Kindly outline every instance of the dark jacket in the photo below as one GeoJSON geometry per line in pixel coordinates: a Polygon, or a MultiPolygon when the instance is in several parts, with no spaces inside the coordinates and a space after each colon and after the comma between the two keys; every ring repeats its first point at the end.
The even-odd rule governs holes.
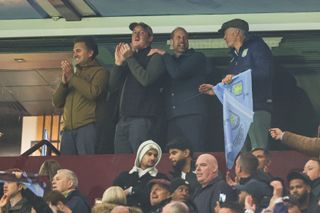
{"type": "Polygon", "coordinates": [[[109,73],[101,66],[95,61],[91,61],[86,64],[77,66],[77,71],[70,80],[68,84],[61,83],[55,92],[53,96],[53,102],[56,107],[64,108],[63,118],[64,126],[63,124],[64,129],[75,129],[86,125],[92,123],[94,123],[99,116],[96,111],[101,110],[99,106],[104,104],[109,73]]]}
{"type": "Polygon", "coordinates": [[[273,60],[271,51],[265,42],[260,37],[252,36],[248,36],[239,50],[238,54],[234,48],[230,52],[232,58],[230,62],[229,68],[230,74],[236,75],[249,69],[253,70],[252,71],[252,81],[253,101],[253,105],[254,111],[260,110],[269,111],[269,113],[272,109],[272,90],[273,68],[273,60]]]}
{"type": "Polygon", "coordinates": [[[164,55],[164,59],[167,71],[168,71],[170,79],[167,84],[165,91],[167,119],[170,119],[179,116],[194,114],[206,114],[208,110],[207,108],[206,99],[207,97],[204,95],[199,95],[198,89],[200,84],[206,83],[206,57],[202,53],[194,51],[194,49],[189,49],[183,54],[178,57],[167,54],[164,55]]]}
{"type": "Polygon", "coordinates": [[[42,197],[39,197],[32,192],[32,191],[27,188],[22,191],[22,196],[27,199],[29,203],[36,211],[36,212],[43,213],[53,213],[51,209],[48,204],[44,201],[42,197]]]}
{"type": "Polygon", "coordinates": [[[320,207],[319,203],[320,199],[320,178],[318,178],[312,181],[311,194],[310,201],[307,213],[316,213],[320,212],[320,207]]]}
{"type": "Polygon", "coordinates": [[[121,89],[120,110],[120,116],[131,117],[157,117],[162,108],[163,98],[163,89],[161,77],[164,75],[165,71],[162,58],[160,55],[147,56],[150,50],[150,46],[135,53],[129,58],[126,61],[123,65],[119,66],[115,65],[112,70],[109,83],[111,91],[121,89]]]}
{"type": "Polygon", "coordinates": [[[130,175],[128,171],[124,172],[120,173],[118,177],[113,181],[113,185],[115,186],[119,186],[124,190],[129,188],[132,187],[132,193],[127,196],[127,204],[130,206],[136,206],[140,208],[145,211],[146,210],[150,208],[149,189],[148,184],[151,179],[157,178],[161,178],[168,179],[166,175],[161,173],[157,173],[156,177],[151,176],[148,172],[139,178],[138,172],[131,173],[130,175]]]}
{"type": "Polygon", "coordinates": [[[71,212],[84,213],[90,213],[91,209],[88,201],[83,195],[82,196],[80,192],[77,188],[76,190],[72,191],[67,195],[66,200],[66,205],[73,211],[71,212]]]}
{"type": "Polygon", "coordinates": [[[204,187],[199,187],[195,192],[192,199],[196,206],[198,211],[198,213],[210,213],[214,212],[214,207],[216,206],[216,202],[219,201],[220,196],[221,197],[225,197],[225,202],[234,201],[235,201],[236,197],[235,193],[231,187],[226,183],[221,175],[219,175],[206,186],[204,187]]]}
{"type": "MultiPolygon", "coordinates": [[[[200,184],[198,183],[196,175],[194,171],[195,169],[195,165],[193,159],[191,163],[191,168],[190,172],[186,173],[186,175],[185,180],[189,183],[190,189],[190,196],[192,196],[196,188],[200,187],[200,184]]],[[[183,166],[183,165],[180,166],[179,164],[183,163],[182,161],[178,161],[176,165],[170,173],[173,179],[174,178],[178,178],[176,177],[182,178],[182,174],[181,169],[183,166]]]]}
{"type": "Polygon", "coordinates": [[[31,211],[32,206],[31,205],[27,200],[26,198],[22,198],[15,206],[11,207],[10,202],[2,208],[3,213],[30,213],[31,211]]]}

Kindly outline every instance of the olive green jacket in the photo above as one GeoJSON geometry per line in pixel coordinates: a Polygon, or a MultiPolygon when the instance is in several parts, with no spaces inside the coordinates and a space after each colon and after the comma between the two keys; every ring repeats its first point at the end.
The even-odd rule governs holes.
{"type": "Polygon", "coordinates": [[[53,96],[53,104],[57,107],[64,108],[63,119],[63,129],[75,129],[94,122],[96,121],[97,114],[96,113],[99,105],[103,105],[107,88],[107,84],[109,75],[109,72],[107,71],[94,60],[82,65],[77,65],[77,71],[72,77],[68,84],[64,84],[61,82],[58,87],[53,96]]]}

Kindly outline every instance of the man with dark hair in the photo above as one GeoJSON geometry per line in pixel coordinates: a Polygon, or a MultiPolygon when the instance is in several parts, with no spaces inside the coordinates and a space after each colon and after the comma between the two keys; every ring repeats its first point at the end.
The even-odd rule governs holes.
{"type": "MultiPolygon", "coordinates": [[[[0,212],[3,213],[7,213],[11,212],[16,213],[20,212],[25,213],[30,213],[32,208],[31,204],[27,199],[23,197],[22,193],[23,189],[23,184],[18,182],[10,181],[4,181],[3,190],[4,193],[0,201],[0,212]]],[[[10,172],[13,172],[17,170],[15,170],[10,170],[10,172]]]]}
{"type": "Polygon", "coordinates": [[[60,150],[62,154],[94,154],[97,141],[97,133],[95,124],[98,118],[102,115],[106,92],[107,85],[108,73],[105,69],[96,62],[95,58],[98,53],[97,45],[92,37],[79,37],[74,40],[73,55],[73,62],[66,60],[61,61],[62,75],[61,81],[53,96],[53,104],[57,107],[64,107],[63,120],[63,127],[60,150]]]}
{"type": "Polygon", "coordinates": [[[306,213],[309,206],[311,193],[311,183],[310,179],[306,175],[296,171],[292,171],[287,175],[287,179],[289,186],[289,191],[290,197],[298,201],[298,205],[301,211],[306,213]]]}
{"type": "Polygon", "coordinates": [[[157,137],[160,131],[159,124],[162,115],[163,105],[163,83],[162,79],[165,73],[162,57],[157,54],[150,56],[148,54],[151,48],[151,44],[153,40],[153,32],[150,26],[142,22],[138,23],[134,22],[129,25],[130,31],[132,29],[131,44],[124,43],[120,43],[116,46],[115,55],[115,64],[112,70],[109,83],[112,92],[120,90],[119,119],[116,127],[114,144],[115,148],[115,153],[135,153],[141,142],[151,139],[159,142],[157,137]]]}
{"type": "Polygon", "coordinates": [[[235,172],[240,181],[239,183],[242,184],[246,183],[249,180],[255,176],[257,171],[258,165],[258,160],[253,154],[249,153],[240,153],[236,161],[235,170],[235,172]]]}
{"type": "Polygon", "coordinates": [[[198,86],[201,84],[206,82],[207,74],[207,69],[206,58],[204,54],[189,47],[189,36],[187,31],[181,27],[176,27],[171,33],[170,43],[173,50],[173,54],[166,53],[162,50],[154,50],[163,55],[165,65],[170,77],[165,89],[166,108],[166,112],[168,124],[167,133],[167,139],[171,140],[177,137],[184,137],[189,145],[196,152],[204,152],[206,149],[206,144],[208,132],[208,122],[207,118],[208,114],[208,107],[206,97],[202,95],[198,95],[198,86]]]}
{"type": "MultiPolygon", "coordinates": [[[[273,59],[271,50],[262,38],[249,34],[249,25],[245,20],[239,19],[233,19],[224,23],[219,30],[220,33],[224,34],[224,39],[227,45],[230,49],[231,58],[227,74],[222,82],[226,84],[231,83],[233,76],[243,72],[251,68],[252,81],[253,103],[253,109],[254,113],[253,122],[250,127],[246,141],[245,147],[247,150],[251,150],[255,148],[268,148],[268,130],[270,127],[271,122],[272,100],[273,65],[273,59]]],[[[199,90],[210,95],[214,95],[211,84],[205,84],[200,86],[199,90]]]]}
{"type": "Polygon", "coordinates": [[[57,191],[52,191],[48,193],[44,196],[44,199],[48,204],[53,212],[54,213],[60,212],[65,213],[72,213],[72,210],[67,206],[67,202],[65,196],[61,193],[57,191]]]}
{"type": "Polygon", "coordinates": [[[273,177],[269,170],[271,163],[271,154],[268,150],[261,148],[255,148],[257,149],[253,149],[251,152],[258,160],[258,165],[257,174],[256,174],[258,179],[262,179],[266,181],[266,182],[270,182],[271,181],[273,177]]]}
{"type": "Polygon", "coordinates": [[[259,163],[258,168],[259,169],[264,172],[267,173],[269,173],[269,168],[271,164],[271,154],[268,150],[261,148],[256,148],[252,150],[251,149],[251,153],[257,158],[259,163]]]}
{"type": "Polygon", "coordinates": [[[192,194],[195,189],[199,186],[199,184],[197,180],[195,172],[194,173],[195,167],[194,162],[192,158],[193,154],[193,153],[192,149],[188,143],[185,143],[185,139],[181,137],[177,138],[175,138],[170,141],[167,145],[167,149],[169,153],[169,160],[172,162],[173,170],[171,173],[174,178],[179,177],[187,181],[190,185],[190,193],[192,194]]]}

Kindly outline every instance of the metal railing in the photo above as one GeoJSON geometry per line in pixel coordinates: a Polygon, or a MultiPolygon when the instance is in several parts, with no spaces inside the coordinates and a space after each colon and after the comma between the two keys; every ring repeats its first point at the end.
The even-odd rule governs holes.
{"type": "Polygon", "coordinates": [[[46,151],[45,155],[47,156],[51,156],[52,154],[52,152],[58,156],[62,155],[61,154],[59,150],[51,143],[47,140],[43,140],[45,139],[42,140],[34,145],[26,151],[20,155],[23,156],[28,156],[39,150],[41,148],[42,148],[46,147],[46,151]]]}

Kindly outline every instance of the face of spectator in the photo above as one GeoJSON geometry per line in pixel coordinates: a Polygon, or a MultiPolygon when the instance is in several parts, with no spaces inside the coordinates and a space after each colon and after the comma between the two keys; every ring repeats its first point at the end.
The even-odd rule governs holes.
{"type": "Polygon", "coordinates": [[[264,171],[269,165],[269,161],[266,155],[265,155],[263,150],[256,150],[251,153],[258,159],[259,164],[258,169],[260,169],[264,171]]]}
{"type": "Polygon", "coordinates": [[[145,153],[142,159],[140,165],[141,163],[140,167],[143,169],[150,168],[148,167],[153,167],[157,161],[158,156],[158,152],[156,150],[152,149],[151,149],[145,153]]]}
{"type": "Polygon", "coordinates": [[[188,200],[189,196],[189,187],[186,186],[186,185],[182,185],[178,187],[172,194],[172,200],[177,201],[184,201],[188,200]]]}
{"type": "Polygon", "coordinates": [[[62,173],[57,173],[54,177],[52,183],[52,189],[53,191],[57,191],[62,193],[71,189],[72,189],[73,184],[71,180],[67,176],[62,173]]]}
{"type": "Polygon", "coordinates": [[[202,186],[206,186],[209,182],[213,180],[216,175],[217,166],[216,161],[212,160],[209,154],[204,154],[199,156],[196,162],[196,172],[197,180],[202,186]]]}
{"type": "Polygon", "coordinates": [[[189,46],[188,39],[188,35],[185,31],[181,29],[177,29],[177,31],[176,29],[172,38],[171,37],[171,42],[173,49],[176,54],[180,55],[186,51],[188,51],[187,50],[189,46]]]}
{"type": "Polygon", "coordinates": [[[318,162],[314,160],[311,160],[307,161],[307,162],[304,167],[304,171],[303,171],[310,179],[312,181],[318,178],[319,176],[320,178],[320,166],[318,162]]]}
{"type": "Polygon", "coordinates": [[[13,182],[5,181],[3,187],[3,191],[4,195],[9,196],[7,197],[11,198],[15,196],[19,193],[20,193],[22,189],[22,185],[17,183],[18,182],[13,182]]]}
{"type": "Polygon", "coordinates": [[[131,39],[132,47],[135,49],[142,49],[147,47],[150,46],[151,43],[153,39],[153,36],[150,36],[146,30],[142,27],[138,25],[133,29],[131,39]]]}
{"type": "Polygon", "coordinates": [[[84,64],[88,62],[93,55],[93,51],[88,49],[85,44],[84,42],[78,42],[74,44],[73,51],[73,56],[76,62],[76,64],[84,64]]]}
{"type": "Polygon", "coordinates": [[[162,201],[166,199],[170,196],[170,191],[161,185],[156,183],[153,185],[151,189],[150,196],[150,202],[152,206],[159,204],[162,201]]]}
{"type": "Polygon", "coordinates": [[[229,48],[234,48],[236,42],[237,36],[238,36],[240,32],[239,33],[239,29],[231,27],[227,29],[226,29],[224,33],[224,39],[226,43],[229,48]]]}
{"type": "Polygon", "coordinates": [[[188,157],[188,153],[190,153],[186,150],[174,149],[169,149],[169,159],[172,163],[173,167],[174,166],[181,160],[183,160],[187,158],[188,157]]]}
{"type": "Polygon", "coordinates": [[[289,183],[289,191],[291,196],[296,199],[302,202],[307,198],[310,191],[310,187],[306,184],[305,184],[303,180],[299,179],[292,179],[289,183]]]}

